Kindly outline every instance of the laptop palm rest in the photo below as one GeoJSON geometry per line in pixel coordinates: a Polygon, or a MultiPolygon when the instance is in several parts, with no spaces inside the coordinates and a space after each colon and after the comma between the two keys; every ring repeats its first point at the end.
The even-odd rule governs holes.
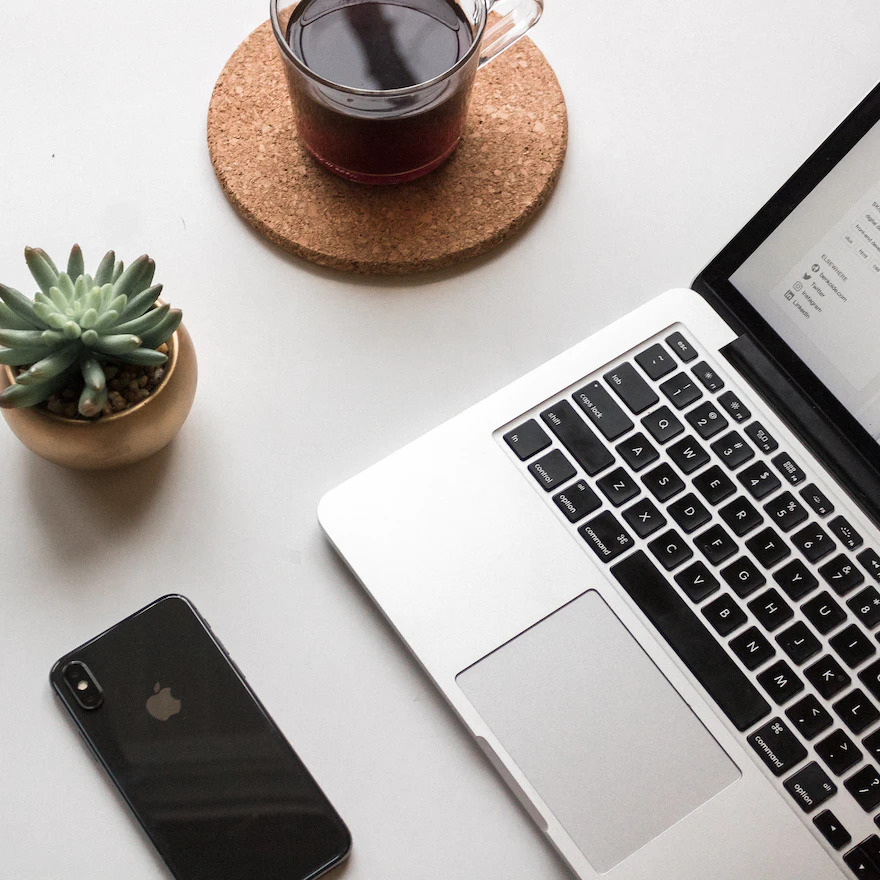
{"type": "Polygon", "coordinates": [[[457,684],[596,871],[606,872],[738,779],[738,769],[596,591],[587,591],[456,676],[457,684]]]}

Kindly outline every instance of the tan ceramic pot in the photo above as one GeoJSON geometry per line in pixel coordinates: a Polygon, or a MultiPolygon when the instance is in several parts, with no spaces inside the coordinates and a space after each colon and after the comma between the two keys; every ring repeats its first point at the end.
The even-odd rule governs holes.
{"type": "MultiPolygon", "coordinates": [[[[170,442],[187,417],[194,397],[197,380],[197,362],[191,338],[182,324],[171,338],[165,379],[148,398],[125,411],[93,421],[70,419],[34,408],[1,409],[3,416],[17,437],[33,452],[54,463],[79,470],[104,470],[134,463],[154,454],[170,442]]],[[[0,371],[0,391],[14,382],[12,368],[5,366],[0,371]]]]}

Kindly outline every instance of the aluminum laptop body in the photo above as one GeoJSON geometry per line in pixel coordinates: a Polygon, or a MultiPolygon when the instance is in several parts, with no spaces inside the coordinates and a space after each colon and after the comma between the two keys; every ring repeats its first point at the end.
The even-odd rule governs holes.
{"type": "Polygon", "coordinates": [[[318,517],[329,539],[576,877],[621,880],[880,877],[878,759],[872,749],[880,718],[872,719],[880,619],[870,607],[880,573],[878,449],[880,370],[871,340],[879,323],[880,255],[880,87],[876,88],[689,288],[668,291],[338,487],[322,498],[318,517]],[[810,529],[826,536],[834,550],[819,558],[810,529]],[[828,630],[824,610],[838,607],[844,617],[828,630]],[[761,523],[748,531],[739,526],[749,508],[761,523]],[[684,483],[678,495],[666,496],[664,479],[684,483]],[[664,433],[670,420],[682,428],[674,438],[664,433]],[[680,393],[700,396],[679,408],[680,393]],[[842,671],[829,685],[826,667],[842,671]]]}

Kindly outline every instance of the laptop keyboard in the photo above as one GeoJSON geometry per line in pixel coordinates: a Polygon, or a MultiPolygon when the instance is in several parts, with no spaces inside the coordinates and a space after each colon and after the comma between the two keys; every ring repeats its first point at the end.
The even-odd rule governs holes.
{"type": "Polygon", "coordinates": [[[806,456],[788,451],[758,413],[758,407],[711,363],[684,332],[677,330],[646,343],[621,362],[580,383],[503,433],[503,440],[585,548],[607,569],[706,691],[827,844],[836,851],[857,878],[880,878],[880,799],[880,590],[880,555],[855,525],[861,518],[840,493],[830,498],[819,484],[827,479],[806,456]]]}

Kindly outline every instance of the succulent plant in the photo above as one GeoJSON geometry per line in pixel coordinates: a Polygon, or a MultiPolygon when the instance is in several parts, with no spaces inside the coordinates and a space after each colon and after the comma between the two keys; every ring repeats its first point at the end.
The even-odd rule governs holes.
{"type": "Polygon", "coordinates": [[[78,412],[87,418],[99,415],[107,402],[108,394],[103,365],[109,362],[149,366],[163,364],[168,357],[155,349],[172,336],[181,321],[181,311],[155,304],[163,285],[151,285],[156,263],[144,254],[125,267],[110,250],[101,261],[94,276],[85,273],[82,250],[74,244],[65,271],[59,271],[52,259],[41,249],[25,248],[25,260],[40,290],[33,300],[0,283],[0,346],[0,364],[29,367],[0,396],[0,407],[33,406],[72,383],[80,372],[84,386],[78,402],[78,412]]]}

